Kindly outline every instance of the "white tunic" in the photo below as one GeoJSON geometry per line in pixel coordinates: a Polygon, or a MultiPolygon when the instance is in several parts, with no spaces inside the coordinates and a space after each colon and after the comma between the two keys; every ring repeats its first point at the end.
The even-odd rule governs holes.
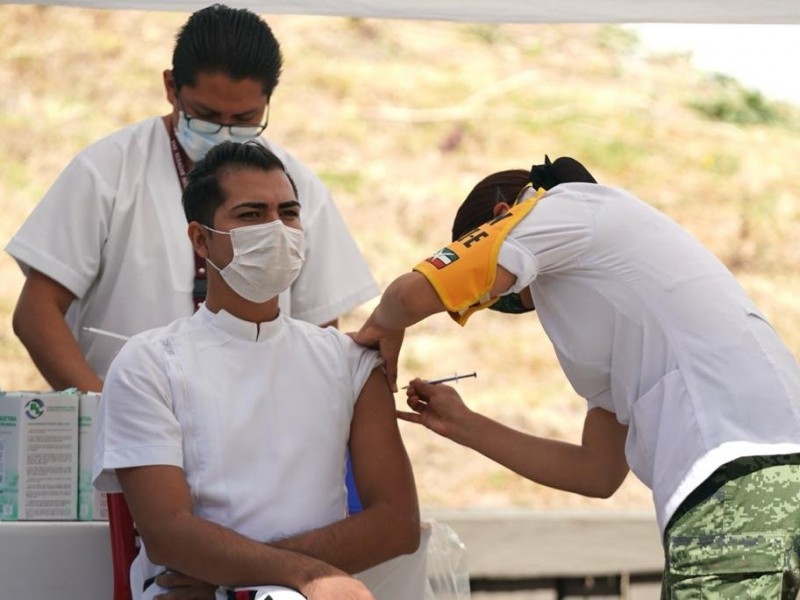
{"type": "MultiPolygon", "coordinates": [[[[107,492],[121,491],[113,469],[147,465],[172,465],[183,469],[192,495],[195,514],[261,542],[281,538],[336,522],[346,516],[345,456],[354,404],[369,374],[380,361],[376,352],[359,347],[345,334],[281,316],[258,327],[222,311],[215,315],[202,306],[195,315],[131,338],[112,363],[104,387],[98,418],[98,434],[94,470],[95,486],[107,492]]],[[[133,589],[163,569],[149,563],[145,552],[140,552],[131,571],[133,589]]]]}
{"type": "Polygon", "coordinates": [[[615,413],[618,421],[629,426],[625,455],[633,472],[652,489],[661,531],[684,498],[720,465],[742,456],[800,452],[800,369],[794,357],[724,265],[687,232],[663,214],[624,191],[593,184],[573,183],[554,187],[512,231],[501,248],[498,263],[518,276],[513,292],[529,286],[542,326],[553,344],[563,370],[578,394],[588,399],[590,408],[599,407],[615,413]]]}
{"type": "MultiPolygon", "coordinates": [[[[89,146],[72,160],[6,247],[7,252],[17,260],[25,272],[31,267],[63,285],[77,297],[66,317],[91,368],[103,377],[121,341],[83,330],[92,327],[129,336],[191,314],[194,261],[181,200],[181,191],[169,145],[169,137],[161,118],[152,118],[117,132],[89,146]]],[[[321,181],[304,165],[277,146],[262,140],[284,163],[297,186],[303,226],[306,231],[307,251],[305,266],[289,292],[281,296],[281,307],[294,317],[317,324],[329,322],[380,292],[334,203],[321,181]]]]}

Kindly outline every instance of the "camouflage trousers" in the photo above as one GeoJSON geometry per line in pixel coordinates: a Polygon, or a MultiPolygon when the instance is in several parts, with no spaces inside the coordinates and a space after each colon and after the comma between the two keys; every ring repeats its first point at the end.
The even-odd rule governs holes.
{"type": "Polygon", "coordinates": [[[779,456],[745,457],[722,466],[686,499],[671,520],[664,535],[666,562],[661,600],[722,600],[745,599],[770,600],[795,600],[800,590],[800,454],[779,456]]]}

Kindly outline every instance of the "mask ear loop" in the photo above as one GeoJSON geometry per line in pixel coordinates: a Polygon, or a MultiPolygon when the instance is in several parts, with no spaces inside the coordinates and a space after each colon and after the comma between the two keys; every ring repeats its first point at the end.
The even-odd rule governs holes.
{"type": "Polygon", "coordinates": [[[222,231],[218,230],[206,225],[202,224],[203,227],[208,231],[216,233],[230,236],[232,235],[230,231],[222,231]]]}
{"type": "Polygon", "coordinates": [[[527,199],[533,196],[534,194],[528,192],[536,191],[531,183],[528,183],[520,190],[516,197],[512,206],[514,206],[527,199]]]}
{"type": "Polygon", "coordinates": [[[499,186],[496,186],[496,194],[494,206],[496,206],[501,202],[506,204],[510,207],[516,206],[518,204],[522,201],[534,195],[527,192],[534,191],[532,183],[528,183],[518,193],[513,202],[508,201],[502,192],[499,186]]]}
{"type": "Polygon", "coordinates": [[[495,199],[494,206],[496,206],[502,202],[506,204],[512,205],[505,197],[500,188],[500,186],[496,185],[496,194],[495,199]]]}

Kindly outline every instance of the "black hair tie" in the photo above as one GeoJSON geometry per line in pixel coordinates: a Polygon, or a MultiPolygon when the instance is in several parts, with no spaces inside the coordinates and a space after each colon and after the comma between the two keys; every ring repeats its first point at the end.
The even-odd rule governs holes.
{"type": "Polygon", "coordinates": [[[561,157],[552,163],[547,155],[545,155],[545,161],[543,165],[533,165],[531,168],[531,183],[536,188],[542,188],[548,190],[561,183],[578,182],[597,183],[596,179],[589,172],[581,163],[570,157],[561,157]]]}

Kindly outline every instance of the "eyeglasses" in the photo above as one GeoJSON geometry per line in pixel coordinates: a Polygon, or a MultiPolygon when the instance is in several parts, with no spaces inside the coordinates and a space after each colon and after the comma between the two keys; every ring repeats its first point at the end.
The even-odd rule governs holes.
{"type": "Polygon", "coordinates": [[[180,99],[178,99],[178,104],[188,128],[192,131],[203,134],[216,134],[226,127],[232,137],[245,139],[257,137],[264,131],[268,124],[269,118],[269,104],[267,104],[265,118],[263,123],[258,125],[238,124],[225,124],[217,123],[194,117],[189,116],[186,112],[180,99]]]}

